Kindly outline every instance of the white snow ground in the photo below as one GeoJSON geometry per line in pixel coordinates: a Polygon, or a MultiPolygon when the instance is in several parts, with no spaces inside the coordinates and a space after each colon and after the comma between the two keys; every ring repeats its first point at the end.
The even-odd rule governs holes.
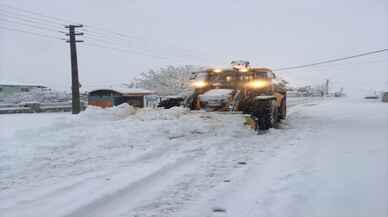
{"type": "Polygon", "coordinates": [[[388,215],[388,104],[372,101],[344,99],[332,99],[299,104],[289,109],[289,117],[280,129],[274,129],[262,135],[257,135],[243,125],[243,118],[239,115],[224,115],[213,113],[189,113],[183,109],[133,111],[125,107],[110,110],[90,109],[78,116],[63,113],[0,115],[0,216],[8,217],[57,216],[105,216],[109,217],[124,216],[267,216],[305,216],[316,217],[339,216],[343,217],[366,216],[384,217],[388,215]]]}

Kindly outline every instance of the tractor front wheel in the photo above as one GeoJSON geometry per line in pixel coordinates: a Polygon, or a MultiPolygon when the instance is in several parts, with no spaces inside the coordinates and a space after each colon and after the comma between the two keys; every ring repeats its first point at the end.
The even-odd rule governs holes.
{"type": "Polygon", "coordinates": [[[273,127],[277,128],[279,121],[279,116],[278,118],[279,113],[277,105],[276,107],[276,102],[272,100],[267,100],[269,101],[263,101],[258,104],[260,104],[254,115],[255,116],[257,121],[256,124],[256,130],[267,130],[273,127]]]}

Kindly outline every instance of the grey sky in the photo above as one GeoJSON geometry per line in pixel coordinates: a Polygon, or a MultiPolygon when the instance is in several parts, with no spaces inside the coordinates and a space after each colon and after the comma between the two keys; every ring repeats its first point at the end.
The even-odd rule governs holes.
{"type": "MultiPolygon", "coordinates": [[[[140,0],[117,0],[113,1],[93,0],[69,0],[65,1],[45,0],[1,0],[0,2],[17,7],[71,20],[96,27],[100,27],[129,35],[132,39],[117,44],[117,39],[113,36],[106,36],[112,43],[130,49],[141,50],[149,54],[171,57],[163,60],[146,56],[113,51],[89,46],[89,42],[105,44],[84,36],[86,42],[78,46],[80,78],[82,84],[115,84],[128,81],[141,72],[167,65],[189,64],[215,66],[227,66],[232,59],[248,59],[254,66],[280,67],[307,63],[381,49],[388,47],[388,0],[299,0],[295,1],[221,0],[166,0],[162,1],[140,0]]],[[[43,84],[58,89],[70,89],[70,67],[68,45],[62,41],[41,38],[8,31],[0,30],[0,80],[14,81],[43,84]]],[[[295,84],[312,83],[320,83],[326,78],[333,80],[334,87],[344,87],[349,90],[372,90],[374,85],[379,89],[388,85],[388,53],[358,59],[354,61],[299,70],[288,71],[280,74],[295,84]]],[[[0,23],[3,26],[40,31],[22,26],[0,23]]],[[[53,34],[62,37],[60,33],[53,34]]]]}

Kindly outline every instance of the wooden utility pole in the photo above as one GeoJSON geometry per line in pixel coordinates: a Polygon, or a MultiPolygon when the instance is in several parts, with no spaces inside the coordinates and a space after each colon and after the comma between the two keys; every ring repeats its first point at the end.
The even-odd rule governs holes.
{"type": "Polygon", "coordinates": [[[72,89],[72,114],[79,114],[81,109],[80,106],[80,92],[79,90],[80,86],[78,74],[78,65],[77,58],[76,43],[79,42],[84,42],[81,40],[76,40],[76,36],[79,35],[83,35],[83,33],[76,33],[74,29],[83,27],[83,25],[70,25],[65,27],[69,29],[69,33],[65,34],[70,37],[69,38],[66,42],[70,44],[71,61],[71,65],[72,89]]]}
{"type": "Polygon", "coordinates": [[[328,96],[329,94],[329,79],[326,79],[325,88],[325,95],[328,96]]]}

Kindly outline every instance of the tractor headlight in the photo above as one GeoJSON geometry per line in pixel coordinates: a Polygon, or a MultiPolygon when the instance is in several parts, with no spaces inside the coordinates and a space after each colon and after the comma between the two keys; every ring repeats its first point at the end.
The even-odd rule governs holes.
{"type": "Polygon", "coordinates": [[[223,72],[223,69],[219,68],[217,68],[212,70],[214,71],[212,72],[219,73],[223,72]]]}
{"type": "Polygon", "coordinates": [[[241,68],[240,67],[239,72],[243,72],[244,73],[249,71],[249,68],[241,68]]]}
{"type": "Polygon", "coordinates": [[[202,88],[206,86],[207,86],[207,82],[205,81],[194,81],[192,84],[193,87],[196,88],[202,88]]]}
{"type": "Polygon", "coordinates": [[[263,88],[269,86],[269,82],[265,80],[253,80],[255,81],[248,82],[247,85],[248,88],[252,88],[256,89],[263,88]]]}

